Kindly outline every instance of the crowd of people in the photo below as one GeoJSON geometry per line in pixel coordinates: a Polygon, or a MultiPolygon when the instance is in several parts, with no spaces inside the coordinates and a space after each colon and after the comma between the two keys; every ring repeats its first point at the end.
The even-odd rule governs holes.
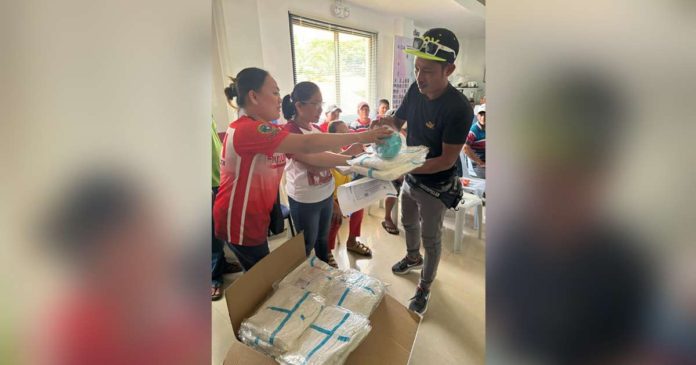
{"type": "MultiPolygon", "coordinates": [[[[303,232],[307,257],[313,252],[316,257],[334,267],[338,266],[333,254],[337,246],[337,233],[344,219],[349,219],[349,235],[345,244],[347,251],[370,258],[373,252],[361,237],[362,209],[345,217],[336,196],[337,187],[363,176],[343,173],[337,166],[347,166],[347,161],[364,152],[366,144],[379,143],[393,133],[402,133],[407,146],[428,146],[429,152],[425,164],[393,182],[401,196],[401,213],[405,236],[405,256],[392,266],[392,273],[402,275],[421,268],[421,280],[408,308],[422,314],[426,311],[431,285],[436,276],[441,250],[440,232],[447,205],[433,193],[460,184],[457,165],[462,153],[472,160],[477,176],[485,176],[485,106],[476,115],[476,122],[472,124],[474,113],[466,98],[449,83],[448,78],[454,70],[459,44],[454,34],[447,29],[435,28],[416,38],[412,47],[405,51],[416,56],[415,69],[416,79],[397,109],[391,109],[388,99],[379,100],[374,118],[370,118],[370,105],[363,101],[356,108],[358,118],[351,122],[340,120],[342,109],[335,104],[325,108],[321,90],[314,82],[306,81],[296,84],[291,92],[283,97],[275,80],[267,71],[257,68],[247,68],[239,72],[225,91],[229,104],[243,112],[240,118],[229,124],[224,138],[213,153],[219,156],[219,179],[213,182],[213,265],[212,299],[221,298],[221,273],[237,270],[248,270],[269,253],[268,236],[270,216],[284,172],[291,219],[299,232],[303,232]],[[235,255],[241,267],[226,266],[222,248],[224,241],[235,255]],[[277,125],[281,112],[287,124],[277,125]],[[422,244],[425,256],[419,252],[422,244]]],[[[400,230],[390,216],[397,197],[387,197],[382,225],[388,233],[398,235],[400,230]]]]}

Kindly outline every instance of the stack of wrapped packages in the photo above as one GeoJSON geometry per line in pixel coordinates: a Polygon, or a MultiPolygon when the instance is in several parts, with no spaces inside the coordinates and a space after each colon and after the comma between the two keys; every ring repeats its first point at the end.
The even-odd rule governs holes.
{"type": "Polygon", "coordinates": [[[393,156],[378,152],[366,153],[348,161],[352,171],[364,176],[374,178],[379,180],[392,181],[420,166],[424,165],[428,152],[428,148],[424,146],[405,146],[405,143],[397,153],[393,156]]]}
{"type": "Polygon", "coordinates": [[[281,364],[293,365],[308,364],[343,364],[349,355],[369,333],[371,328],[368,318],[381,301],[386,291],[386,285],[379,280],[355,270],[338,270],[312,256],[296,268],[275,286],[275,291],[258,309],[253,316],[243,321],[240,327],[239,336],[244,343],[273,358],[281,364]]]}

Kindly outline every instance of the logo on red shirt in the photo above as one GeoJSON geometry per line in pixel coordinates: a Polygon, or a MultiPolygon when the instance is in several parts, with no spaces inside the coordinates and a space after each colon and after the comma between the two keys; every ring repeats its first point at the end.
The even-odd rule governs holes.
{"type": "Polygon", "coordinates": [[[257,129],[259,133],[264,134],[270,134],[271,136],[275,136],[278,132],[278,128],[275,128],[275,127],[268,124],[260,124],[257,129]]]}

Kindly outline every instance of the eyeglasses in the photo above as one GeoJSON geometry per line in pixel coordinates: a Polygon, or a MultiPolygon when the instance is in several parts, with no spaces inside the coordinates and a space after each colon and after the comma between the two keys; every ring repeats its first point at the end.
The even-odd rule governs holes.
{"type": "Polygon", "coordinates": [[[316,107],[322,108],[323,109],[325,105],[325,103],[323,102],[301,102],[301,103],[306,105],[307,104],[312,105],[316,107]]]}
{"type": "Polygon", "coordinates": [[[435,42],[418,37],[415,37],[413,43],[413,48],[430,55],[436,56],[439,51],[447,52],[451,53],[456,58],[456,52],[452,49],[448,47],[435,42]]]}

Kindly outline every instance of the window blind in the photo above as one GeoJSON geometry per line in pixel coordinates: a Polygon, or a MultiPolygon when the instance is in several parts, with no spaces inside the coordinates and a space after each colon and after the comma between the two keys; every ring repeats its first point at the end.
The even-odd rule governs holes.
{"type": "Polygon", "coordinates": [[[372,115],[377,108],[376,81],[377,33],[365,31],[298,16],[290,13],[290,28],[294,84],[304,81],[312,81],[320,87],[326,105],[338,104],[344,112],[341,118],[347,121],[351,121],[350,117],[357,116],[357,104],[362,101],[369,102],[372,115]]]}

